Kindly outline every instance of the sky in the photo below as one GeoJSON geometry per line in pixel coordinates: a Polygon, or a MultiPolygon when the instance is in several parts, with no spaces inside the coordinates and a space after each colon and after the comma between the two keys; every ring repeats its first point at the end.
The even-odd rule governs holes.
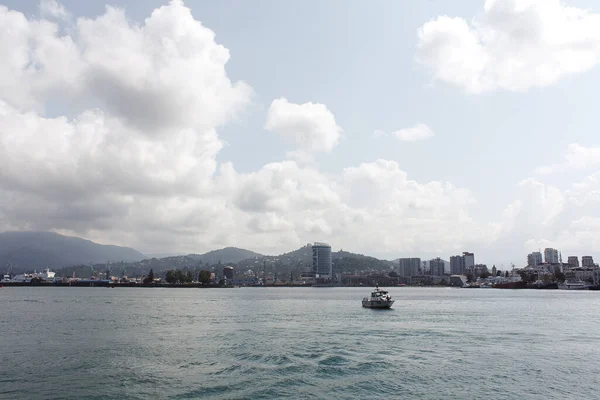
{"type": "Polygon", "coordinates": [[[600,242],[600,151],[597,110],[600,82],[600,3],[590,0],[371,1],[340,0],[174,1],[56,1],[0,0],[0,173],[0,231],[42,230],[83,237],[100,243],[130,246],[146,253],[199,253],[232,245],[267,254],[279,254],[316,241],[328,242],[334,248],[390,259],[409,256],[426,258],[474,252],[477,262],[500,265],[525,264],[527,253],[548,247],[560,249],[563,255],[596,255],[600,242]]]}

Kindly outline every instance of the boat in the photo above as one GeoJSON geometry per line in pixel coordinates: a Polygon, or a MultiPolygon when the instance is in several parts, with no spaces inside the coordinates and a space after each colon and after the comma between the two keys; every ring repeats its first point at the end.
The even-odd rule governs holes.
{"type": "Polygon", "coordinates": [[[379,288],[377,284],[376,289],[371,292],[370,298],[366,297],[362,299],[362,306],[369,308],[390,308],[394,302],[388,292],[379,288]]]}
{"type": "Polygon", "coordinates": [[[43,272],[25,273],[17,275],[7,281],[7,277],[10,277],[6,275],[3,280],[4,282],[19,283],[48,282],[53,281],[55,277],[55,272],[51,271],[47,268],[43,272]]]}
{"type": "Polygon", "coordinates": [[[492,286],[493,288],[506,289],[523,289],[527,288],[527,282],[523,281],[520,277],[515,277],[511,278],[497,280],[494,284],[493,282],[492,286]]]}
{"type": "Polygon", "coordinates": [[[567,280],[561,283],[558,283],[558,289],[565,290],[587,290],[589,289],[587,283],[583,281],[579,280],[567,280]]]}

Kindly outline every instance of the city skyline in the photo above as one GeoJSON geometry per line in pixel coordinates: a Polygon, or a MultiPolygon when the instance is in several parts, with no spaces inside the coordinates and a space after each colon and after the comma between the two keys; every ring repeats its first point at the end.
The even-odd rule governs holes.
{"type": "Polygon", "coordinates": [[[545,248],[562,249],[562,256],[595,255],[600,226],[596,211],[600,201],[600,145],[595,135],[600,33],[600,5],[588,0],[535,0],[393,3],[382,1],[306,1],[245,3],[188,1],[106,1],[0,0],[0,46],[6,55],[0,65],[0,231],[53,231],[103,243],[134,247],[144,253],[190,253],[235,246],[275,255],[317,240],[382,259],[451,257],[473,250],[481,264],[521,265],[527,254],[545,248]]]}

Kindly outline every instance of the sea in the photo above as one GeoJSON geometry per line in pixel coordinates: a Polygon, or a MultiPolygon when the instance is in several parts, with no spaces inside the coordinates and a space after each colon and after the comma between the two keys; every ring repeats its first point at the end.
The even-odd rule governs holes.
{"type": "Polygon", "coordinates": [[[228,289],[5,287],[0,290],[0,399],[351,399],[600,399],[600,291],[583,291],[425,288],[396,287],[388,289],[396,301],[391,310],[362,309],[361,300],[372,288],[232,288],[228,289]]]}

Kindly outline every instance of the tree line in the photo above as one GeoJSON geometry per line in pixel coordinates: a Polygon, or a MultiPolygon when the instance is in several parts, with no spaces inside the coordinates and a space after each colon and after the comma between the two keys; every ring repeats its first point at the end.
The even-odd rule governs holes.
{"type": "Polygon", "coordinates": [[[211,283],[211,272],[206,270],[200,270],[196,277],[191,271],[185,271],[178,269],[172,269],[168,271],[167,270],[165,278],[166,282],[170,284],[180,284],[191,283],[195,280],[200,283],[205,284],[211,283]]]}

